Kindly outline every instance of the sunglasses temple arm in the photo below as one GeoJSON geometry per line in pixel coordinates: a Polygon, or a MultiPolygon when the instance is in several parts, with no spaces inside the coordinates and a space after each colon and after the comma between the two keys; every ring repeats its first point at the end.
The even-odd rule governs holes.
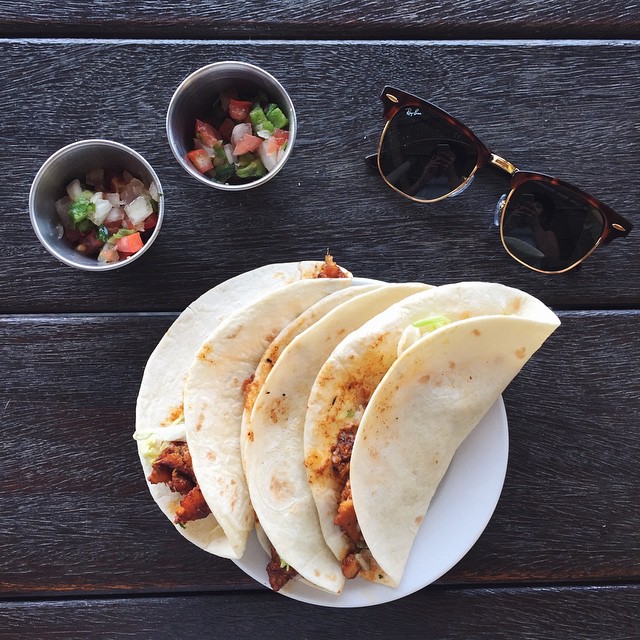
{"type": "Polygon", "coordinates": [[[368,168],[377,171],[378,169],[377,161],[378,155],[376,152],[375,154],[371,154],[366,156],[365,158],[365,162],[368,168]]]}

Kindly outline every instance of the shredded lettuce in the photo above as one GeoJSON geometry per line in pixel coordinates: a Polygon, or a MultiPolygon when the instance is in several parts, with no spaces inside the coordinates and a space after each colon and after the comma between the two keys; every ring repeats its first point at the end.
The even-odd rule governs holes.
{"type": "Polygon", "coordinates": [[[451,322],[451,320],[444,316],[440,315],[436,315],[425,318],[412,323],[412,327],[413,326],[422,330],[421,332],[422,334],[433,331],[451,322]]]}
{"type": "Polygon", "coordinates": [[[112,242],[115,242],[120,239],[126,236],[136,233],[135,229],[120,228],[117,232],[112,235],[109,240],[112,242]]]}
{"type": "Polygon", "coordinates": [[[186,421],[185,420],[184,412],[181,412],[175,420],[164,428],[167,428],[172,427],[177,425],[182,424],[186,421]]]}
{"type": "Polygon", "coordinates": [[[151,465],[157,458],[167,443],[156,439],[157,438],[152,437],[154,434],[149,433],[146,438],[136,438],[134,433],[134,438],[138,440],[141,454],[144,459],[151,465]]]}
{"type": "Polygon", "coordinates": [[[413,345],[425,335],[433,331],[450,323],[452,321],[443,315],[434,315],[416,321],[406,326],[398,342],[397,349],[397,353],[398,357],[407,349],[413,345]]]}

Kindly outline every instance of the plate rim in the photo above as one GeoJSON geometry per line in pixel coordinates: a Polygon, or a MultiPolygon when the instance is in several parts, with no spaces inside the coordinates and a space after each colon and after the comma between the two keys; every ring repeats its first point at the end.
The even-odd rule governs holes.
{"type": "MultiPolygon", "coordinates": [[[[508,421],[503,398],[501,394],[456,452],[435,494],[415,540],[402,581],[398,587],[391,587],[359,579],[356,589],[349,589],[349,580],[341,594],[332,594],[303,583],[300,579],[292,581],[276,593],[304,603],[333,608],[349,608],[373,606],[392,602],[410,595],[432,584],[464,558],[485,531],[497,507],[505,483],[509,454],[509,440],[508,421]],[[428,512],[446,507],[438,506],[447,491],[465,470],[461,463],[467,457],[480,451],[483,439],[496,440],[490,450],[495,457],[476,460],[484,470],[485,480],[491,483],[493,492],[487,495],[481,510],[475,520],[473,531],[464,536],[464,541],[455,552],[445,555],[446,561],[440,563],[438,570],[429,574],[424,580],[413,578],[416,565],[415,553],[420,553],[420,542],[428,535],[432,520],[428,512]],[[372,597],[366,599],[357,595],[360,591],[370,592],[372,597]]],[[[269,558],[259,542],[253,529],[242,558],[231,560],[244,572],[272,592],[265,567],[269,558]],[[263,557],[262,565],[256,568],[257,557],[263,557]]]]}

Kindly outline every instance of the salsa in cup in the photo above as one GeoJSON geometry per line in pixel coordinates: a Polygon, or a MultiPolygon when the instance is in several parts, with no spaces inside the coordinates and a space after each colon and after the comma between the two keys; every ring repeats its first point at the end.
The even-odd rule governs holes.
{"type": "Polygon", "coordinates": [[[275,168],[283,156],[289,139],[288,120],[281,107],[270,101],[264,93],[252,96],[242,96],[234,88],[220,94],[213,105],[212,112],[204,119],[195,121],[194,148],[187,153],[187,158],[198,171],[218,182],[229,184],[237,184],[259,178],[275,168]]]}
{"type": "Polygon", "coordinates": [[[110,170],[93,169],[82,180],[76,179],[66,185],[66,195],[55,202],[55,206],[60,222],[60,237],[65,237],[79,253],[96,258],[99,263],[113,263],[129,258],[141,250],[157,223],[160,195],[154,181],[147,187],[143,182],[126,171],[118,173],[110,170]]]}

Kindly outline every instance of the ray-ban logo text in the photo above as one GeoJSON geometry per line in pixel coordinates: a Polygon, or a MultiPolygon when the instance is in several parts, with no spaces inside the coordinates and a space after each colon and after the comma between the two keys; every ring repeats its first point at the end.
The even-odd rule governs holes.
{"type": "Polygon", "coordinates": [[[422,114],[419,108],[407,108],[406,113],[406,115],[410,117],[417,116],[422,116],[422,114]]]}

